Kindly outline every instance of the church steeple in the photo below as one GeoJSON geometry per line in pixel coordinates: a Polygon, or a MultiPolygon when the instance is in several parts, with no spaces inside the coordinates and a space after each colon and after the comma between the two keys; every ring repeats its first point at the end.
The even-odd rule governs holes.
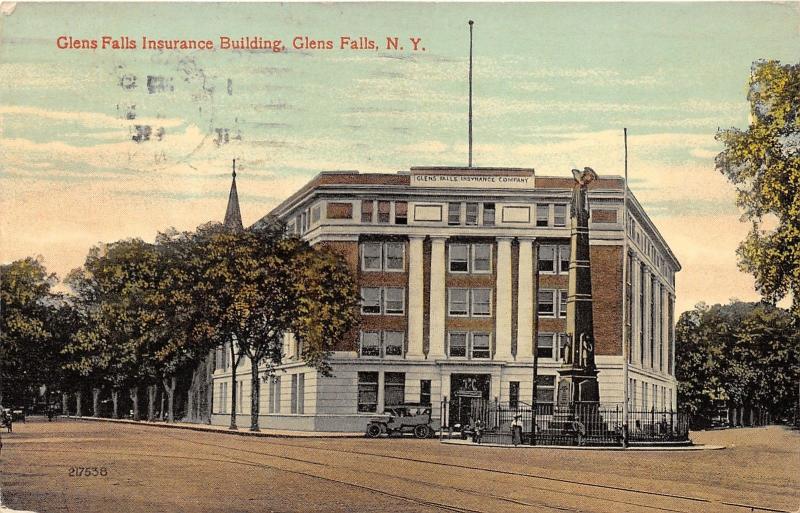
{"type": "Polygon", "coordinates": [[[233,158],[233,164],[232,181],[227,208],[223,224],[226,229],[233,231],[240,231],[244,230],[242,222],[236,185],[236,160],[233,158]]]}

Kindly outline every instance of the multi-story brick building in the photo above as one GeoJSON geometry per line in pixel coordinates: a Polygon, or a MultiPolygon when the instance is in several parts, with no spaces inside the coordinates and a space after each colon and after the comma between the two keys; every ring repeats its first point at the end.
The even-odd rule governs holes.
{"type": "MultiPolygon", "coordinates": [[[[271,212],[286,222],[289,230],[317,246],[329,246],[341,254],[358,277],[363,301],[360,333],[337,346],[332,358],[333,377],[324,377],[303,363],[298,345],[290,336],[285,339],[285,360],[262,390],[261,427],[315,430],[363,430],[369,415],[399,402],[431,403],[436,417],[443,397],[480,396],[505,403],[532,402],[533,351],[538,355],[537,402],[554,402],[565,337],[569,244],[569,207],[573,178],[535,176],[533,169],[425,167],[395,174],[323,172],[271,212]]],[[[604,403],[623,402],[623,334],[629,334],[629,400],[633,408],[673,408],[676,397],[674,371],[674,276],[681,266],[632,193],[625,213],[621,177],[602,177],[590,185],[590,225],[595,344],[601,399],[604,403]]],[[[214,379],[213,422],[227,423],[230,410],[230,366],[225,351],[218,351],[214,379]]],[[[249,417],[249,373],[246,361],[239,370],[237,412],[249,417]]]]}

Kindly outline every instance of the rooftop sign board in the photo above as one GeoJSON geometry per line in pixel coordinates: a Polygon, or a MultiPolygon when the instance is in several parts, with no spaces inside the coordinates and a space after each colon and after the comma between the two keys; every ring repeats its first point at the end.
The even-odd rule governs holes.
{"type": "Polygon", "coordinates": [[[410,186],[423,187],[482,188],[513,189],[534,189],[534,177],[531,175],[527,176],[496,174],[462,174],[440,173],[412,173],[410,182],[410,186]]]}

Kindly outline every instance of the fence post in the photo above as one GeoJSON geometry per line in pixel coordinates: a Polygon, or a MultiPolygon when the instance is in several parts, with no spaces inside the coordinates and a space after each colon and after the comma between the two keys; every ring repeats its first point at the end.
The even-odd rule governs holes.
{"type": "Polygon", "coordinates": [[[651,416],[650,433],[651,437],[655,435],[655,407],[651,405],[651,416]]]}
{"type": "Polygon", "coordinates": [[[446,396],[445,395],[440,403],[440,443],[443,439],[443,435],[445,427],[445,420],[444,414],[445,408],[446,396]]]}
{"type": "Polygon", "coordinates": [[[674,435],[674,424],[673,420],[674,416],[674,413],[671,407],[670,409],[670,437],[673,437],[674,435]]]}

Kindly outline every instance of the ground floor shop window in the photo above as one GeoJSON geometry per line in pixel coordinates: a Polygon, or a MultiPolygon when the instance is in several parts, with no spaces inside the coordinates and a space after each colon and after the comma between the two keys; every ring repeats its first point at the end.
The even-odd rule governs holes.
{"type": "Polygon", "coordinates": [[[358,401],[357,412],[377,412],[378,386],[378,372],[358,372],[358,401]]]}
{"type": "Polygon", "coordinates": [[[405,373],[386,372],[384,376],[384,402],[386,407],[403,404],[405,401],[405,373]]]}

